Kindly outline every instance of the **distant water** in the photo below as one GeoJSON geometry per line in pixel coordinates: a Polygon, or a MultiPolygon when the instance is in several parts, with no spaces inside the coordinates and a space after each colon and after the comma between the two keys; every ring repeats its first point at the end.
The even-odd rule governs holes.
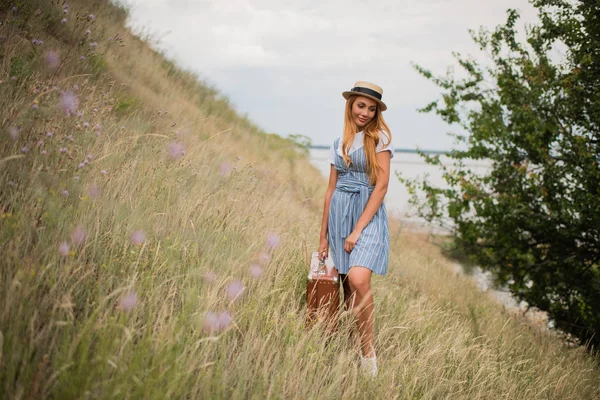
{"type": "MultiPolygon", "coordinates": [[[[414,229],[422,229],[435,230],[440,228],[431,227],[427,226],[425,221],[416,216],[413,208],[409,203],[410,197],[406,188],[397,178],[396,172],[401,173],[403,177],[410,178],[415,178],[422,177],[427,174],[429,182],[434,185],[440,187],[445,187],[445,182],[438,167],[433,166],[426,164],[418,154],[396,152],[394,157],[391,162],[390,180],[385,200],[385,203],[388,211],[388,215],[392,218],[400,220],[414,229]]],[[[310,149],[310,157],[312,164],[321,171],[325,177],[329,177],[329,172],[330,166],[328,160],[329,149],[310,149]]],[[[488,161],[473,161],[467,164],[472,171],[477,172],[484,173],[488,170],[490,165],[488,161]]],[[[453,160],[445,156],[440,156],[441,163],[447,166],[452,166],[453,160]]]]}

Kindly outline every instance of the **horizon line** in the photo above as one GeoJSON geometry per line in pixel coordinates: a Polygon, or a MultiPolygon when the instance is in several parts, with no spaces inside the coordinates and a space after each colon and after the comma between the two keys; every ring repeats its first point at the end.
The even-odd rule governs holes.
{"type": "MultiPolygon", "coordinates": [[[[428,154],[439,154],[443,155],[453,150],[444,150],[424,149],[420,149],[398,148],[394,148],[394,152],[403,153],[416,153],[420,152],[428,154]]],[[[328,145],[311,145],[310,148],[312,149],[328,150],[331,147],[328,145]]]]}

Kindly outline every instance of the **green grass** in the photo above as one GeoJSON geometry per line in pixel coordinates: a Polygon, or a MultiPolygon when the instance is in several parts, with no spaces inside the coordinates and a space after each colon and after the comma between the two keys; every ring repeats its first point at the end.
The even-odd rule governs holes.
{"type": "Polygon", "coordinates": [[[0,251],[0,398],[421,398],[510,399],[518,397],[574,399],[597,398],[600,392],[597,361],[580,349],[567,346],[562,338],[508,311],[478,291],[470,281],[453,273],[446,258],[427,239],[392,225],[393,241],[389,275],[372,279],[376,304],[376,345],[381,374],[373,383],[359,375],[356,344],[352,342],[352,316],[344,312],[339,333],[327,339],[320,328],[304,329],[306,262],[317,243],[325,181],[293,141],[267,134],[234,111],[226,99],[191,73],[180,69],[123,28],[126,10],[107,3],[71,0],[67,25],[39,27],[60,12],[60,6],[34,0],[26,2],[27,16],[0,8],[0,18],[7,33],[0,62],[0,251]],[[43,49],[55,49],[67,59],[58,73],[47,71],[42,54],[24,45],[33,35],[44,41],[43,49]],[[102,66],[79,61],[81,42],[97,41],[102,66]],[[71,91],[78,96],[80,117],[60,110],[61,92],[71,91]],[[231,324],[211,330],[210,313],[231,317],[231,324]],[[265,242],[270,231],[281,237],[281,245],[273,249],[265,242]],[[106,38],[120,32],[125,47],[107,45],[106,38]],[[228,297],[228,286],[240,282],[244,288],[236,298],[228,297]],[[94,12],[95,22],[73,19],[94,12]],[[252,266],[261,265],[263,276],[252,276],[252,266]],[[16,129],[20,133],[15,140],[7,133],[16,129]],[[180,146],[184,154],[170,155],[180,146]],[[143,230],[143,240],[132,235],[143,230]],[[20,79],[9,79],[16,70],[20,79]],[[86,234],[78,239],[77,228],[86,234]]]}

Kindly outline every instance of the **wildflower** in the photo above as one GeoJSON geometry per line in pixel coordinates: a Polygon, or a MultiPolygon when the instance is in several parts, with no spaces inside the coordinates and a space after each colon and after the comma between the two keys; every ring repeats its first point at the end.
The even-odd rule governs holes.
{"type": "Polygon", "coordinates": [[[69,195],[69,194],[68,190],[64,189],[61,193],[63,196],[64,197],[68,197],[69,195]]]}
{"type": "Polygon", "coordinates": [[[60,108],[67,114],[73,113],[77,110],[79,103],[79,102],[76,96],[71,92],[64,92],[61,94],[60,103],[60,108]]]}
{"type": "Polygon", "coordinates": [[[65,16],[68,12],[68,8],[64,8],[63,10],[63,14],[65,14],[65,16]]]}
{"type": "Polygon", "coordinates": [[[58,53],[56,51],[52,50],[48,50],[45,54],[45,61],[47,66],[49,70],[54,70],[59,67],[60,63],[60,57],[58,53]]]}
{"type": "Polygon", "coordinates": [[[66,18],[62,18],[61,21],[62,24],[66,24],[67,20],[66,18]]]}
{"type": "Polygon", "coordinates": [[[263,272],[262,268],[261,266],[257,264],[254,264],[250,266],[250,273],[254,278],[258,278],[262,276],[263,272]]]}
{"type": "Polygon", "coordinates": [[[94,108],[93,111],[95,113],[97,113],[98,109],[96,108],[94,108]]]}
{"type": "Polygon", "coordinates": [[[120,308],[125,311],[131,311],[137,305],[138,299],[137,294],[134,292],[129,292],[121,299],[120,304],[120,308]]]}
{"type": "Polygon", "coordinates": [[[8,132],[12,139],[14,140],[18,139],[19,135],[19,131],[15,126],[11,126],[8,128],[8,132]]]}
{"type": "Polygon", "coordinates": [[[82,162],[78,164],[78,168],[83,168],[85,165],[86,164],[82,162]]]}
{"type": "Polygon", "coordinates": [[[70,247],[68,243],[66,242],[62,242],[59,246],[59,254],[63,256],[68,256],[70,249],[70,247]]]}
{"type": "Polygon", "coordinates": [[[97,42],[92,42],[91,44],[90,42],[90,47],[94,48],[97,47],[97,42]]]}
{"type": "Polygon", "coordinates": [[[106,175],[107,173],[107,171],[105,170],[101,170],[101,174],[106,175]]]}
{"type": "Polygon", "coordinates": [[[87,237],[87,234],[84,229],[80,226],[77,226],[73,231],[71,235],[71,240],[73,244],[77,246],[81,246],[85,241],[87,237]]]}
{"type": "Polygon", "coordinates": [[[88,128],[90,124],[89,125],[89,121],[88,123],[87,121],[83,123],[83,127],[86,128],[88,128]]]}
{"type": "Polygon", "coordinates": [[[28,146],[24,146],[21,150],[22,153],[27,153],[29,152],[29,148],[28,146]]]}
{"type": "Polygon", "coordinates": [[[91,34],[91,30],[89,28],[87,31],[86,29],[86,34],[89,35],[91,34]]]}
{"type": "Polygon", "coordinates": [[[279,235],[278,236],[275,232],[271,232],[268,234],[267,241],[267,245],[270,249],[274,249],[280,245],[281,241],[281,239],[279,235]]]}
{"type": "Polygon", "coordinates": [[[225,311],[218,314],[213,312],[206,312],[203,323],[203,328],[206,332],[210,333],[214,333],[218,332],[227,328],[231,325],[233,321],[230,315],[227,311],[225,311]]]}
{"type": "Polygon", "coordinates": [[[221,164],[220,168],[220,172],[222,176],[226,176],[227,175],[231,172],[232,168],[231,164],[225,162],[221,164]]]}
{"type": "Polygon", "coordinates": [[[74,92],[75,91],[78,91],[79,89],[79,87],[76,83],[73,87],[74,92]]]}
{"type": "Polygon", "coordinates": [[[131,242],[135,245],[140,245],[144,242],[145,238],[145,234],[144,231],[140,230],[137,230],[133,232],[131,236],[131,242]]]}
{"type": "Polygon", "coordinates": [[[244,290],[244,286],[242,282],[238,280],[235,280],[228,285],[226,289],[226,293],[229,298],[233,300],[237,298],[242,292],[244,290]]]}
{"type": "Polygon", "coordinates": [[[45,155],[47,154],[47,151],[46,150],[42,150],[40,154],[45,155]]]}
{"type": "Polygon", "coordinates": [[[46,134],[46,136],[51,138],[52,136],[53,138],[54,133],[50,131],[49,130],[46,134]]]}
{"type": "Polygon", "coordinates": [[[33,103],[32,105],[32,109],[34,110],[38,110],[39,106],[38,103],[33,103]]]}
{"type": "Polygon", "coordinates": [[[271,257],[268,253],[262,252],[258,254],[258,260],[260,264],[264,266],[265,265],[271,262],[271,257]]]}
{"type": "Polygon", "coordinates": [[[95,20],[95,15],[93,14],[89,14],[88,17],[89,20],[91,21],[95,20]]]}
{"type": "Polygon", "coordinates": [[[80,55],[80,60],[85,60],[86,58],[83,54],[81,57],[80,55]]]}
{"type": "Polygon", "coordinates": [[[86,157],[86,159],[90,160],[90,162],[93,158],[92,154],[88,154],[86,157]]]}
{"type": "Polygon", "coordinates": [[[75,140],[74,139],[72,135],[68,135],[66,138],[71,141],[75,140]]]}
{"type": "Polygon", "coordinates": [[[36,46],[40,46],[44,44],[43,40],[33,39],[32,40],[32,45],[36,46]]]}
{"type": "Polygon", "coordinates": [[[171,142],[168,147],[168,152],[171,157],[177,158],[182,156],[185,154],[184,147],[181,143],[175,142],[171,142]]]}
{"type": "Polygon", "coordinates": [[[101,192],[100,188],[94,183],[93,183],[89,186],[88,191],[88,193],[90,197],[92,200],[96,200],[99,196],[101,192]]]}
{"type": "Polygon", "coordinates": [[[204,280],[209,283],[211,283],[215,282],[216,278],[216,275],[211,271],[207,271],[204,275],[204,280]]]}
{"type": "Polygon", "coordinates": [[[65,153],[67,152],[67,148],[63,147],[61,147],[60,149],[59,147],[59,152],[61,153],[65,153]]]}

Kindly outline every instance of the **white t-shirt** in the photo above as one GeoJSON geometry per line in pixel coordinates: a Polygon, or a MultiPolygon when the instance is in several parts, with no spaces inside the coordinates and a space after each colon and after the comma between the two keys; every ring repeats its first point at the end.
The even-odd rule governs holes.
{"type": "MultiPolygon", "coordinates": [[[[380,139],[376,149],[376,153],[384,151],[390,151],[390,158],[394,158],[394,148],[391,142],[387,147],[383,148],[388,142],[388,138],[380,133],[380,139]]],[[[364,131],[359,131],[361,132],[356,133],[353,143],[348,152],[350,154],[359,149],[363,147],[364,135],[364,131]]],[[[334,164],[336,150],[340,156],[343,156],[342,149],[342,140],[340,140],[337,149],[334,149],[333,144],[330,148],[329,155],[328,159],[329,159],[330,164],[334,164]]]]}

